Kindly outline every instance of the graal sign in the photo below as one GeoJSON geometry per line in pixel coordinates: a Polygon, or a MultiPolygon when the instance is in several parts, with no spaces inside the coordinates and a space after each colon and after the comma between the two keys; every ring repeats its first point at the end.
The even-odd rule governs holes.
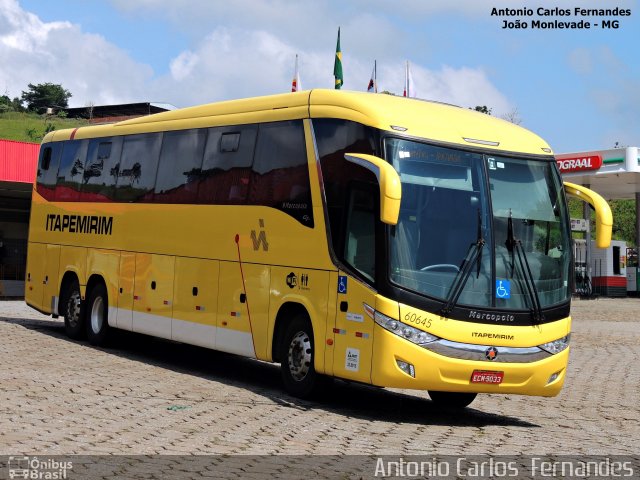
{"type": "Polygon", "coordinates": [[[599,155],[592,155],[588,156],[577,157],[557,159],[556,160],[560,173],[564,173],[580,171],[585,171],[598,170],[602,165],[602,157],[599,155]]]}

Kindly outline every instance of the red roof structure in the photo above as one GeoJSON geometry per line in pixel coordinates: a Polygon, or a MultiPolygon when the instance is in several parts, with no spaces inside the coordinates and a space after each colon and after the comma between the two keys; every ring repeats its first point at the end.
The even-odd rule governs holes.
{"type": "Polygon", "coordinates": [[[29,183],[33,184],[35,180],[37,163],[40,145],[35,143],[31,143],[8,140],[0,140],[0,181],[13,182],[29,183]]]}

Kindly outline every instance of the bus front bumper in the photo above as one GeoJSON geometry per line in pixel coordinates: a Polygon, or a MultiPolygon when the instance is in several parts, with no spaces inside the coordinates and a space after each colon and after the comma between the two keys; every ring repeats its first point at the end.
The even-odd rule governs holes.
{"type": "MultiPolygon", "coordinates": [[[[557,354],[549,356],[543,359],[526,363],[468,360],[439,354],[412,343],[375,324],[372,363],[372,383],[378,386],[408,389],[446,391],[452,392],[503,393],[539,396],[556,396],[563,386],[569,355],[569,348],[557,354]],[[501,378],[500,383],[473,383],[472,378],[476,372],[488,372],[483,377],[492,379],[501,378]]],[[[482,374],[474,376],[483,378],[482,374]]]]}

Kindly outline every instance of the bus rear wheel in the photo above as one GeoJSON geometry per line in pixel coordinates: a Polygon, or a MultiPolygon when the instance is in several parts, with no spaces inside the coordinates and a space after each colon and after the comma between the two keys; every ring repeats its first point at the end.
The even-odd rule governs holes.
{"type": "Polygon", "coordinates": [[[77,340],[84,338],[85,332],[85,321],[83,309],[84,306],[81,297],[78,280],[73,280],[65,289],[61,300],[62,312],[64,319],[65,331],[68,337],[77,340]]]}
{"type": "Polygon", "coordinates": [[[297,315],[287,326],[282,337],[280,355],[282,377],[285,389],[291,395],[301,398],[306,398],[314,394],[320,385],[320,376],[314,369],[314,343],[312,327],[307,317],[303,315],[297,315]]]}
{"type": "Polygon", "coordinates": [[[428,393],[433,402],[440,407],[444,407],[458,409],[464,408],[471,404],[477,395],[476,393],[456,392],[451,392],[433,391],[429,390],[428,393]]]}
{"type": "Polygon", "coordinates": [[[100,282],[92,289],[87,301],[86,308],[86,327],[88,340],[93,345],[97,346],[104,345],[107,339],[109,330],[108,319],[108,299],[105,286],[100,282]]]}

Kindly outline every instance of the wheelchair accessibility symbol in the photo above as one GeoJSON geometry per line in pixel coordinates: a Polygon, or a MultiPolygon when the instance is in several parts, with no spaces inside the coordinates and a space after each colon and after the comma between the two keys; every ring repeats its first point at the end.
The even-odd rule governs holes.
{"type": "Polygon", "coordinates": [[[347,292],[347,276],[338,276],[338,283],[337,290],[339,294],[346,294],[347,292]]]}
{"type": "Polygon", "coordinates": [[[496,280],[496,298],[505,299],[510,299],[510,281],[504,280],[496,280]]]}

